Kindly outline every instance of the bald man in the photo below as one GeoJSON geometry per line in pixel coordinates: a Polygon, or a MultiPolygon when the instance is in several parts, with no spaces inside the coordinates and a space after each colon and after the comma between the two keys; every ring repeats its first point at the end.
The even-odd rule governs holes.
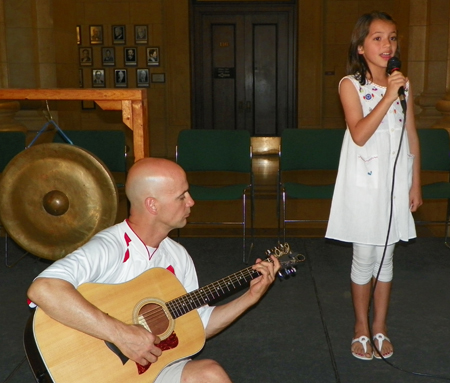
{"type": "MultiPolygon", "coordinates": [[[[198,289],[198,280],[192,259],[182,246],[168,237],[170,230],[184,227],[194,202],[190,195],[186,175],[182,168],[172,161],[154,158],[145,158],[135,163],[129,171],[126,183],[126,194],[130,203],[130,215],[128,219],[95,235],[90,241],[72,253],[51,265],[36,278],[28,290],[28,297],[49,316],[65,325],[114,344],[129,358],[144,366],[156,362],[162,351],[157,345],[160,339],[140,326],[126,324],[102,312],[86,300],[77,290],[78,286],[86,282],[103,283],[124,283],[155,267],[161,267],[171,270],[188,292],[198,289]]],[[[260,272],[261,276],[253,280],[245,293],[229,303],[219,306],[205,306],[198,309],[208,339],[223,330],[248,309],[259,301],[273,282],[280,265],[277,259],[272,256],[272,262],[258,262],[252,267],[260,272]]],[[[183,359],[163,369],[155,382],[210,382],[225,383],[231,381],[224,369],[215,361],[183,359]]]]}

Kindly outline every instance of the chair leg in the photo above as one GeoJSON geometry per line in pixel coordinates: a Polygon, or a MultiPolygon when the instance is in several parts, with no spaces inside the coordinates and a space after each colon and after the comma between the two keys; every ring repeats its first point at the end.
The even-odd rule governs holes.
{"type": "Polygon", "coordinates": [[[244,225],[243,232],[244,241],[243,246],[243,263],[248,264],[254,244],[254,194],[251,194],[250,207],[251,212],[250,213],[250,233],[251,241],[249,247],[248,254],[246,247],[246,229],[247,225],[246,212],[246,201],[245,194],[244,192],[243,201],[243,221],[244,225]]]}
{"type": "Polygon", "coordinates": [[[449,228],[450,214],[450,199],[448,199],[447,202],[447,213],[446,218],[445,233],[445,237],[444,242],[447,247],[450,248],[450,244],[448,242],[448,238],[449,234],[448,232],[449,228]]]}
{"type": "Polygon", "coordinates": [[[12,268],[22,260],[28,253],[29,252],[25,252],[19,259],[14,262],[10,264],[8,262],[9,253],[8,250],[8,235],[5,231],[5,241],[4,245],[5,255],[5,263],[6,267],[11,268],[12,268]]]}
{"type": "Polygon", "coordinates": [[[243,261],[245,264],[246,258],[246,200],[245,191],[244,191],[242,199],[243,199],[242,206],[243,210],[242,215],[243,213],[243,261]]]}
{"type": "Polygon", "coordinates": [[[283,216],[283,244],[286,243],[286,193],[284,189],[282,192],[282,198],[283,216]]]}
{"type": "Polygon", "coordinates": [[[281,182],[280,175],[278,172],[277,183],[277,199],[276,204],[277,224],[277,229],[278,243],[280,243],[280,239],[281,225],[280,220],[281,222],[281,196],[280,198],[281,190],[281,182]]]}

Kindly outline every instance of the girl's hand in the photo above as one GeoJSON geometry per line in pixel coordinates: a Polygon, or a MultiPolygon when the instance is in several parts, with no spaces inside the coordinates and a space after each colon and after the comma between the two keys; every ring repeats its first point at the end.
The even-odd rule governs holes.
{"type": "Polygon", "coordinates": [[[389,76],[388,77],[388,83],[386,93],[384,97],[385,97],[392,102],[394,102],[398,97],[398,91],[401,87],[405,87],[407,82],[407,78],[403,76],[403,74],[399,71],[395,71],[389,76]]]}
{"type": "Polygon", "coordinates": [[[417,210],[423,203],[421,192],[421,188],[420,187],[416,188],[412,187],[409,194],[410,200],[410,211],[413,212],[417,211],[417,210]]]}

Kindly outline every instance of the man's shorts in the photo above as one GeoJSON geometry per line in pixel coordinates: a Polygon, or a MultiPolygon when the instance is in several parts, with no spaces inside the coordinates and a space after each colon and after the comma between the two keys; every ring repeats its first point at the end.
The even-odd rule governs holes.
{"type": "Polygon", "coordinates": [[[158,376],[154,383],[181,383],[181,378],[182,372],[187,362],[188,362],[192,359],[182,359],[171,364],[162,370],[162,371],[158,376]]]}

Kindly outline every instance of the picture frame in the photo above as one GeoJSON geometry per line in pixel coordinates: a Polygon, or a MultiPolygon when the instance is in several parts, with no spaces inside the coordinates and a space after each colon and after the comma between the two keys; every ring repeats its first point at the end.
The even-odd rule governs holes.
{"type": "Polygon", "coordinates": [[[160,56],[159,47],[148,47],[146,50],[147,54],[146,55],[147,65],[150,66],[159,66],[160,64],[160,56]]]}
{"type": "Polygon", "coordinates": [[[103,47],[102,50],[102,65],[105,66],[114,66],[115,64],[115,48],[113,47],[103,47]]]}
{"type": "Polygon", "coordinates": [[[120,88],[126,87],[128,86],[128,82],[127,69],[115,69],[114,72],[114,77],[115,87],[120,88]]]}
{"type": "Polygon", "coordinates": [[[77,45],[81,45],[81,27],[82,26],[78,25],[76,27],[76,33],[77,45]]]}
{"type": "Polygon", "coordinates": [[[81,66],[91,66],[93,65],[93,61],[92,48],[90,47],[79,47],[79,58],[80,62],[79,62],[81,66]]]}
{"type": "Polygon", "coordinates": [[[96,45],[103,44],[103,29],[102,25],[91,25],[89,26],[90,44],[92,45],[96,45]]]}
{"type": "Polygon", "coordinates": [[[151,76],[151,82],[154,83],[165,83],[165,73],[152,73],[151,76]]]}
{"type": "Polygon", "coordinates": [[[113,44],[125,44],[126,40],[126,29],[125,25],[113,25],[112,28],[112,40],[113,44]]]}
{"type": "Polygon", "coordinates": [[[106,80],[105,77],[105,70],[103,69],[92,69],[92,87],[95,88],[101,88],[105,87],[106,80]]]}
{"type": "Polygon", "coordinates": [[[135,44],[147,44],[148,40],[148,26],[146,25],[135,25],[135,44]]]}
{"type": "Polygon", "coordinates": [[[149,69],[145,68],[140,68],[136,69],[136,83],[137,87],[148,87],[149,85],[149,69]]]}
{"type": "Polygon", "coordinates": [[[133,66],[137,65],[137,49],[133,47],[125,47],[124,50],[124,62],[126,66],[133,66]]]}

